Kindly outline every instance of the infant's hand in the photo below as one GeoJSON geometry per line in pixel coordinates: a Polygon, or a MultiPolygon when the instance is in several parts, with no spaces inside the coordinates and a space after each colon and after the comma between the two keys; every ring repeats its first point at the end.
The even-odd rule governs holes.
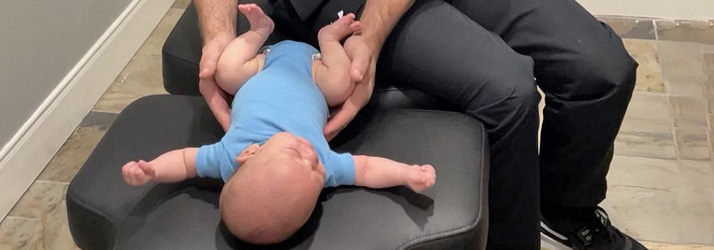
{"type": "Polygon", "coordinates": [[[412,190],[419,193],[429,188],[434,185],[436,176],[436,172],[432,165],[423,165],[421,166],[417,165],[413,165],[413,169],[408,173],[407,178],[407,186],[412,190]]]}
{"type": "Polygon", "coordinates": [[[152,165],[145,161],[141,160],[139,162],[133,161],[129,162],[122,167],[122,171],[123,177],[126,183],[133,186],[138,186],[146,184],[153,180],[156,174],[156,173],[152,165]]]}

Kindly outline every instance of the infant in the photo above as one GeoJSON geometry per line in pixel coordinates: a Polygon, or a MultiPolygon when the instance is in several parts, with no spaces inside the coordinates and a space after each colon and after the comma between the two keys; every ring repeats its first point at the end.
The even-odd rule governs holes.
{"type": "Polygon", "coordinates": [[[225,182],[220,198],[220,213],[227,228],[240,239],[255,244],[267,244],[280,242],[292,236],[307,220],[313,211],[322,188],[346,185],[380,188],[404,185],[416,192],[420,192],[432,186],[436,177],[434,168],[429,165],[409,165],[384,158],[338,153],[331,150],[322,132],[329,115],[328,106],[340,105],[351,94],[354,85],[349,76],[350,61],[339,41],[354,32],[359,32],[361,26],[352,13],[319,30],[318,37],[321,54],[313,47],[302,42],[284,41],[269,47],[261,53],[257,53],[274,27],[272,20],[255,4],[241,4],[238,9],[249,19],[251,29],[231,42],[219,59],[216,74],[217,83],[225,92],[234,93],[228,131],[219,142],[197,148],[186,148],[167,152],[148,162],[142,160],[129,162],[122,167],[123,178],[129,185],[141,185],[151,182],[175,182],[195,177],[222,178],[225,182]]]}

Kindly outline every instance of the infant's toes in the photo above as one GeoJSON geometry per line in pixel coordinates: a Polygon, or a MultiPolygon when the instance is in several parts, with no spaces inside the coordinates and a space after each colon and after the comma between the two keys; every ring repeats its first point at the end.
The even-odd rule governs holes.
{"type": "Polygon", "coordinates": [[[355,18],[355,15],[352,13],[347,13],[349,14],[345,15],[341,18],[339,20],[343,22],[348,23],[348,24],[353,22],[355,18]]]}
{"type": "Polygon", "coordinates": [[[350,24],[349,28],[354,32],[357,32],[361,30],[361,23],[358,21],[356,21],[351,24],[350,24]]]}

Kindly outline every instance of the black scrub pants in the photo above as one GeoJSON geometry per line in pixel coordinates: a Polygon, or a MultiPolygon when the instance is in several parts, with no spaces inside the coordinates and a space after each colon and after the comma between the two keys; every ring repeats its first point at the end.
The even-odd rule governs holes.
{"type": "MultiPolygon", "coordinates": [[[[613,151],[613,144],[634,88],[637,63],[628,55],[619,37],[606,25],[599,22],[573,0],[417,0],[392,31],[380,54],[377,70],[378,74],[433,95],[446,101],[459,111],[468,114],[481,121],[487,129],[490,143],[491,161],[489,192],[489,228],[488,249],[539,249],[540,208],[557,207],[587,208],[596,206],[605,198],[607,174],[613,151]],[[537,107],[540,97],[536,90],[536,84],[545,94],[546,102],[539,152],[537,142],[539,116],[537,107]]],[[[361,13],[365,0],[342,0],[324,1],[316,13],[301,19],[289,1],[272,0],[267,4],[261,4],[276,22],[276,28],[284,37],[270,37],[269,42],[284,39],[301,40],[316,45],[316,30],[335,19],[338,11],[361,13]]]]}

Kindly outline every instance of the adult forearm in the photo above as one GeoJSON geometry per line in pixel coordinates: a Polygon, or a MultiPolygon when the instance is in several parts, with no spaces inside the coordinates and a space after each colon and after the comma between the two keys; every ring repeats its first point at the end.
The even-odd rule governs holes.
{"type": "Polygon", "coordinates": [[[237,6],[238,2],[237,0],[193,0],[199,19],[199,24],[201,28],[201,33],[204,43],[219,35],[235,37],[236,31],[237,6]]]}
{"type": "Polygon", "coordinates": [[[413,4],[415,0],[391,0],[387,1],[383,0],[367,0],[364,10],[360,18],[360,21],[362,25],[362,35],[366,40],[371,48],[377,53],[380,51],[383,44],[398,21],[403,15],[413,4]]]}

